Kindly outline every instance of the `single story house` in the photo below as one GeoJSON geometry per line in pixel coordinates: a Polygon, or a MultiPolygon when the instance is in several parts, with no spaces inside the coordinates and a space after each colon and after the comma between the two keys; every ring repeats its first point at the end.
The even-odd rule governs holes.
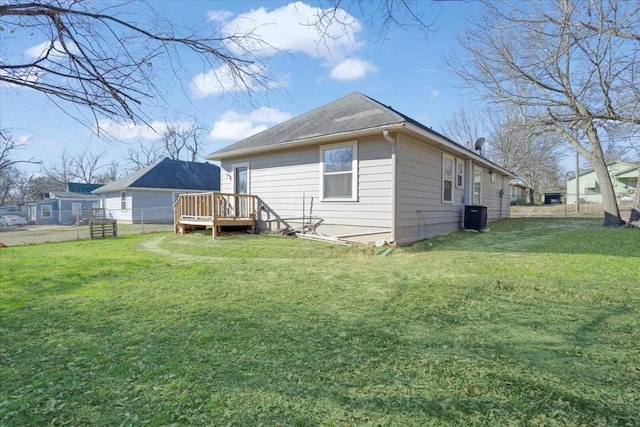
{"type": "Polygon", "coordinates": [[[105,209],[105,217],[125,223],[153,222],[158,223],[173,223],[173,204],[181,193],[220,191],[220,168],[213,164],[170,159],[166,158],[154,164],[141,169],[127,176],[105,185],[93,191],[99,198],[101,208],[105,209]]]}
{"type": "Polygon", "coordinates": [[[66,183],[66,191],[52,191],[43,194],[43,200],[36,202],[27,205],[28,216],[30,220],[38,224],[52,225],[57,224],[64,225],[75,224],[84,220],[84,210],[99,207],[99,198],[90,192],[101,186],[100,184],[66,183]]]}
{"type": "Polygon", "coordinates": [[[511,204],[514,205],[518,204],[520,205],[533,203],[533,190],[527,186],[527,184],[521,179],[517,178],[511,180],[510,185],[509,199],[511,204]]]}
{"type": "Polygon", "coordinates": [[[305,227],[335,237],[374,241],[383,240],[399,245],[404,245],[462,228],[466,206],[483,206],[488,222],[509,217],[509,189],[512,173],[390,107],[360,93],[355,92],[214,152],[206,158],[221,161],[221,188],[222,192],[254,194],[258,199],[257,224],[258,230],[276,230],[283,227],[305,227]]]}
{"type": "MultiPolygon", "coordinates": [[[[606,164],[613,184],[615,194],[618,199],[632,199],[638,187],[638,183],[640,172],[640,166],[636,164],[619,161],[616,161],[606,164]]],[[[578,177],[578,191],[581,202],[594,203],[602,203],[602,198],[600,185],[594,169],[587,169],[579,172],[578,177]]],[[[566,199],[568,204],[572,204],[576,203],[576,176],[575,175],[568,177],[566,185],[567,192],[566,199]]]]}

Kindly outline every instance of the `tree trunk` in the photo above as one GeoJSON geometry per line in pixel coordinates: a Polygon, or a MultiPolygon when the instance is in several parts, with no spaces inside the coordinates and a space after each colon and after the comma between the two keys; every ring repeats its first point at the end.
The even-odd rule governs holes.
{"type": "Polygon", "coordinates": [[[591,162],[597,177],[600,188],[604,213],[604,226],[618,226],[625,223],[620,214],[613,186],[606,163],[603,158],[594,158],[597,156],[591,156],[591,162]]]}

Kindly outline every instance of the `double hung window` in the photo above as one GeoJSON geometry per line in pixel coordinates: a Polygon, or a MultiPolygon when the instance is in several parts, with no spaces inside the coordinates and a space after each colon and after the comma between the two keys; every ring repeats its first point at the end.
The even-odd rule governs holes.
{"type": "Polygon", "coordinates": [[[357,142],[350,142],[352,143],[329,145],[320,147],[321,173],[321,192],[323,200],[357,200],[357,142]]]}
{"type": "Polygon", "coordinates": [[[450,155],[443,153],[442,185],[442,203],[452,203],[454,195],[454,157],[450,155]]]}

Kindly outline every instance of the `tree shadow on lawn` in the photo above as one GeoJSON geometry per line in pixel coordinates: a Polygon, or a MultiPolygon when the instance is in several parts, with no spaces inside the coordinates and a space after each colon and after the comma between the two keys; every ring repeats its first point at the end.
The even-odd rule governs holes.
{"type": "MultiPolygon", "coordinates": [[[[283,424],[298,425],[373,423],[399,425],[498,423],[548,417],[574,426],[598,419],[600,424],[627,425],[637,423],[639,414],[632,403],[618,403],[618,388],[634,386],[621,377],[605,378],[613,372],[601,359],[595,364],[571,352],[576,346],[606,348],[597,341],[608,333],[607,321],[629,311],[583,306],[572,329],[564,328],[566,318],[546,325],[534,323],[518,309],[502,312],[502,319],[480,320],[461,311],[456,319],[430,315],[410,321],[390,316],[386,309],[355,318],[343,318],[320,311],[299,313],[291,305],[262,310],[222,308],[194,313],[162,315],[141,307],[132,315],[126,307],[105,307],[105,311],[85,311],[72,307],[36,316],[19,311],[3,322],[9,336],[23,337],[19,347],[7,345],[2,357],[11,370],[5,372],[6,394],[0,393],[6,412],[16,411],[6,422],[32,420],[31,426],[63,419],[102,425],[124,420],[132,414],[156,424],[181,423],[283,424]],[[512,339],[507,335],[512,328],[496,326],[496,322],[512,321],[521,319],[517,327],[525,338],[512,339]],[[51,399],[66,403],[51,409],[51,399]],[[47,317],[45,330],[37,319],[47,317]]],[[[557,305],[558,314],[568,308],[557,305]]]]}
{"type": "Polygon", "coordinates": [[[490,223],[490,230],[486,232],[479,232],[467,230],[460,230],[443,236],[439,236],[416,243],[403,250],[417,253],[436,250],[451,250],[489,252],[587,254],[624,257],[640,257],[640,229],[621,227],[603,227],[600,221],[581,219],[509,219],[490,223]]]}

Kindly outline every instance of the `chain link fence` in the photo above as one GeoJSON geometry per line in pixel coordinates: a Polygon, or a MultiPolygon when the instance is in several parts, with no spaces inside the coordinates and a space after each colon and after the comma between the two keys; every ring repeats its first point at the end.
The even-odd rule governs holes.
{"type": "MultiPolygon", "coordinates": [[[[575,193],[567,193],[552,203],[539,205],[513,205],[510,209],[510,214],[511,218],[531,217],[594,218],[599,218],[604,216],[604,211],[602,203],[602,198],[600,194],[580,194],[577,199],[575,193]]],[[[628,219],[633,202],[633,196],[624,196],[617,199],[619,211],[623,219],[628,219]]]]}
{"type": "MultiPolygon", "coordinates": [[[[91,224],[110,223],[116,222],[117,236],[134,235],[159,232],[173,232],[172,210],[165,208],[145,208],[143,209],[134,209],[127,213],[127,219],[122,219],[123,213],[99,209],[66,211],[53,211],[44,218],[36,212],[31,212],[22,210],[0,213],[0,242],[6,246],[91,239],[91,224]],[[59,218],[63,218],[64,224],[57,223],[59,218]]],[[[109,237],[114,235],[110,232],[109,237]]]]}

